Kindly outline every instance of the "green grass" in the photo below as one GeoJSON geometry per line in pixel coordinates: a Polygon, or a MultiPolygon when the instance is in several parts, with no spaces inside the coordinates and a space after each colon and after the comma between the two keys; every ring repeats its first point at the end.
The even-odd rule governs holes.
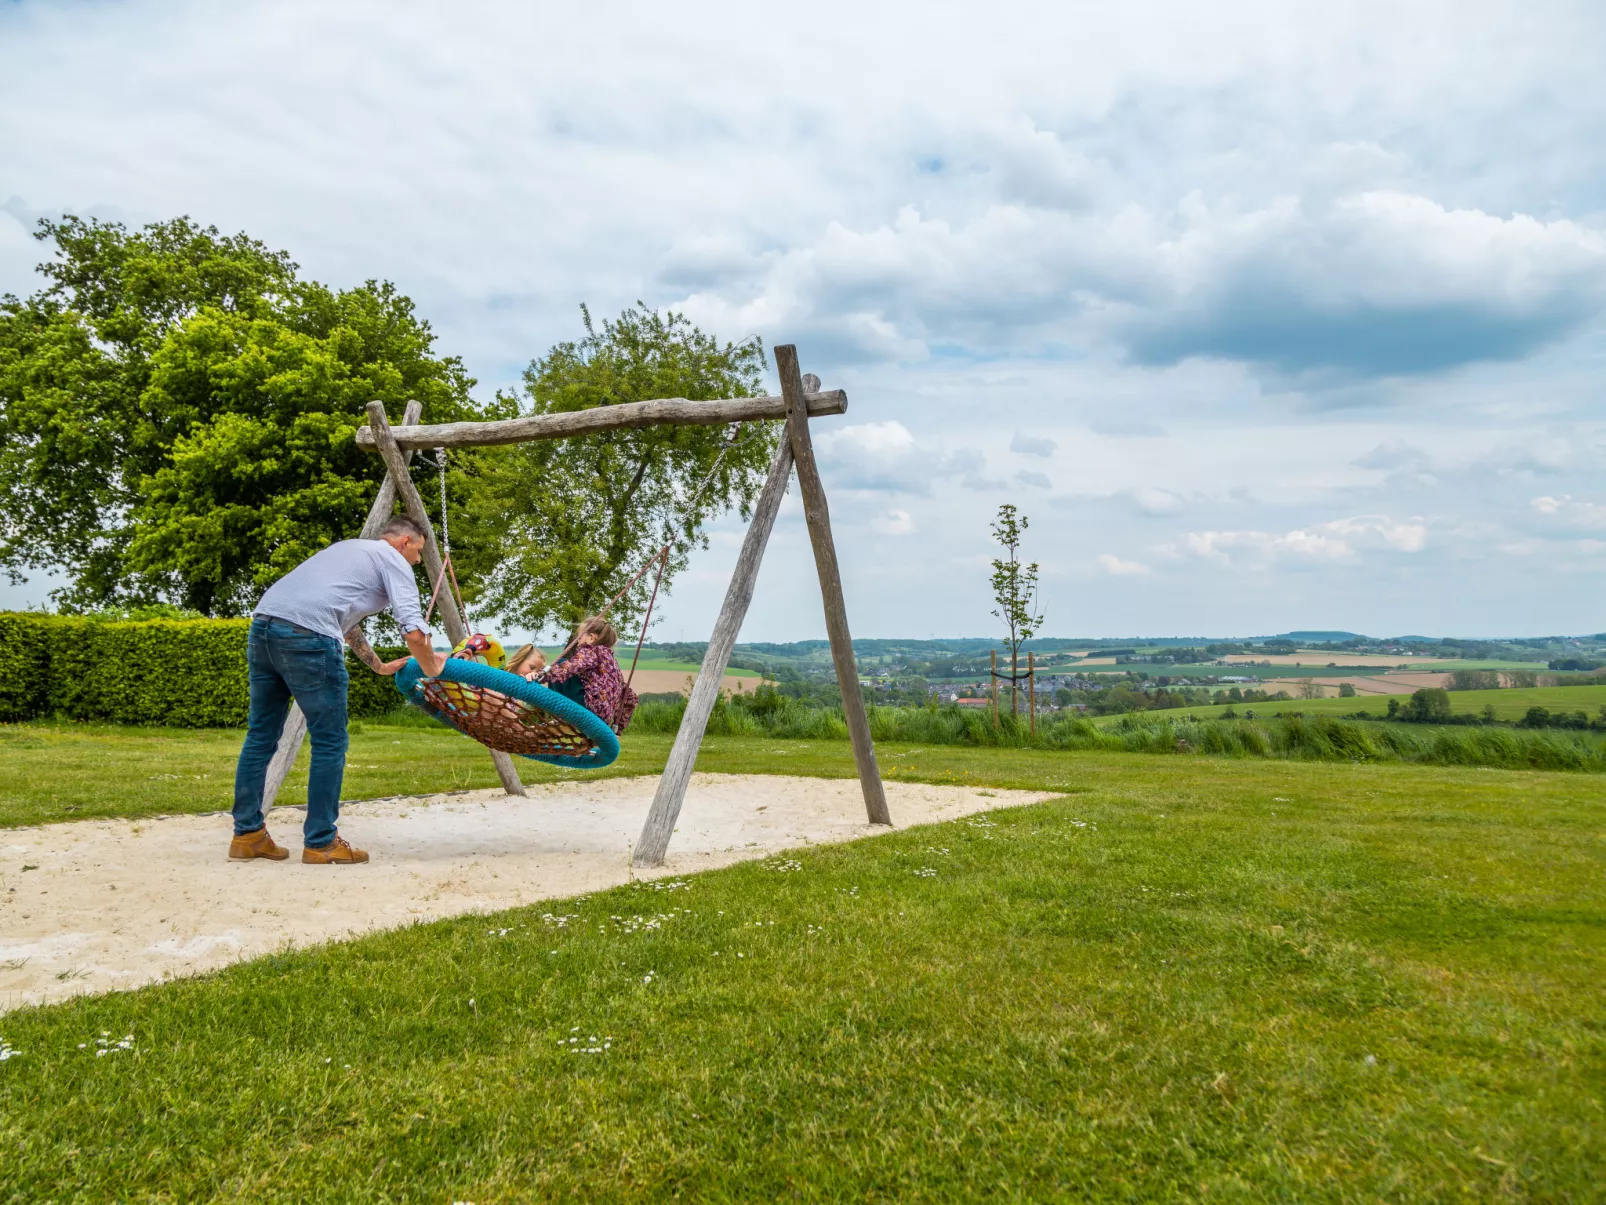
{"type": "MultiPolygon", "coordinates": [[[[224,811],[231,805],[234,766],[243,734],[237,730],[186,730],[47,722],[0,726],[0,827],[78,819],[224,811]]],[[[1343,761],[1399,760],[1516,768],[1606,770],[1606,743],[1598,733],[1394,725],[1270,722],[1189,724],[1192,716],[1220,716],[1223,707],[1146,712],[1134,717],[1107,717],[1095,725],[1069,715],[1043,722],[1039,741],[1053,758],[1088,752],[1227,755],[1236,758],[1303,758],[1343,761]]],[[[342,797],[350,799],[477,789],[498,785],[491,763],[481,747],[416,712],[404,711],[384,721],[357,721],[353,725],[342,797]]],[[[711,771],[762,772],[780,763],[764,749],[781,749],[808,773],[833,773],[850,764],[841,714],[796,707],[763,716],[723,705],[716,712],[697,765],[711,771]]],[[[877,744],[931,744],[956,754],[962,746],[1028,745],[1024,724],[998,737],[985,714],[874,707],[869,715],[877,744]]],[[[647,703],[624,740],[620,760],[601,772],[564,770],[514,758],[524,782],[549,782],[584,776],[618,776],[658,772],[667,756],[679,715],[678,707],[647,703]]],[[[1280,710],[1323,716],[1357,710],[1354,699],[1243,705],[1262,718],[1280,710]]],[[[279,801],[304,804],[308,752],[304,747],[279,801]]],[[[1453,698],[1554,693],[1580,700],[1603,693],[1600,687],[1451,694],[1453,698]]],[[[1519,717],[1531,703],[1510,709],[1519,717]]]]}
{"type": "MultiPolygon", "coordinates": [[[[1496,719],[1512,721],[1521,719],[1532,706],[1543,706],[1553,713],[1583,710],[1593,719],[1606,702],[1606,686],[1520,688],[1449,692],[1452,714],[1481,715],[1485,706],[1493,706],[1496,719]]],[[[1377,716],[1386,715],[1389,697],[1398,698],[1402,706],[1410,695],[1395,696],[1358,695],[1358,697],[1229,704],[1239,715],[1250,709],[1258,716],[1297,711],[1303,714],[1340,717],[1362,712],[1377,716]]],[[[1158,714],[1177,717],[1213,717],[1221,715],[1227,705],[1213,705],[1173,709],[1158,714]]],[[[1107,723],[1116,717],[1103,717],[1097,722],[1107,723]]]]}
{"type": "MultiPolygon", "coordinates": [[[[41,722],[0,726],[0,827],[109,816],[132,818],[162,814],[190,814],[229,810],[232,800],[234,768],[243,737],[242,730],[185,730],[41,722]]],[[[478,789],[499,785],[494,769],[483,747],[419,715],[415,723],[354,722],[342,794],[347,799],[478,789]]],[[[583,773],[588,777],[657,773],[666,758],[672,737],[646,735],[625,741],[620,760],[606,770],[583,773]]],[[[304,804],[309,753],[305,746],[280,796],[281,804],[304,804]]],[[[548,782],[580,777],[582,773],[515,758],[524,782],[548,782]]]]}
{"type": "MultiPolygon", "coordinates": [[[[1606,1152],[1606,799],[1589,776],[1460,769],[884,747],[888,776],[1058,789],[1054,802],[831,848],[697,876],[671,891],[644,885],[277,955],[206,977],[0,1016],[0,1034],[20,1055],[0,1065],[0,1194],[10,1200],[526,1201],[535,1199],[1245,1201],[1581,1201],[1597,1199],[1606,1152]],[[101,1034],[133,1037],[133,1051],[93,1057],[101,1034]]],[[[845,745],[721,741],[720,759],[751,769],[852,771],[845,745]]]]}

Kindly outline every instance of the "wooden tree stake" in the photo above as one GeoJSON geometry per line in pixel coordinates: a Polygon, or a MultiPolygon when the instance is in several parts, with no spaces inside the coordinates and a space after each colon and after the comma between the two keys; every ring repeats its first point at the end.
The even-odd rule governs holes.
{"type": "Polygon", "coordinates": [[[752,595],[765,548],[786,490],[794,458],[788,439],[783,433],[771,469],[757,503],[721,611],[696,678],[671,751],[634,853],[633,864],[642,867],[661,866],[680,812],[699,748],[752,595]]]}
{"type": "MultiPolygon", "coordinates": [[[[426,537],[423,559],[430,582],[443,582],[437,604],[450,641],[455,646],[469,634],[451,591],[442,578],[442,561],[432,524],[408,472],[406,459],[394,440],[382,402],[368,402],[369,425],[379,452],[386,464],[406,513],[420,525],[426,537]]],[[[526,792],[509,755],[498,750],[489,750],[506,793],[523,796],[526,792]]]]}
{"type": "Polygon", "coordinates": [[[869,822],[888,826],[892,823],[867,721],[847,618],[839,567],[834,547],[826,497],[813,454],[808,422],[809,412],[794,344],[776,345],[774,352],[787,409],[787,427],[822,592],[827,629],[869,822]]]}
{"type": "MultiPolygon", "coordinates": [[[[266,818],[297,756],[306,736],[306,719],[298,704],[292,703],[276,752],[268,767],[264,788],[262,814],[266,818]]],[[[377,539],[393,513],[396,496],[395,485],[388,473],[380,485],[358,538],[377,539]]],[[[421,415],[422,404],[415,400],[409,400],[404,408],[403,424],[415,425],[421,415]]],[[[405,456],[410,461],[412,454],[410,450],[405,456]]]]}
{"type": "Polygon", "coordinates": [[[992,720],[994,729],[999,728],[998,692],[997,659],[996,648],[991,653],[990,686],[992,720]]]}
{"type": "Polygon", "coordinates": [[[1032,737],[1036,737],[1035,665],[1033,652],[1028,651],[1028,675],[1030,730],[1032,737]]]}

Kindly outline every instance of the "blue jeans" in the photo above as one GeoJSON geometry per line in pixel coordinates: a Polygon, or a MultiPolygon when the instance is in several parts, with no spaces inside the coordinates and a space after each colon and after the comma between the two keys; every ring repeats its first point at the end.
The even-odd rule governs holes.
{"type": "Polygon", "coordinates": [[[341,642],[282,620],[258,616],[251,621],[247,652],[250,706],[247,734],[237,764],[233,813],[235,835],[253,832],[264,827],[262,804],[267,767],[277,749],[292,696],[305,714],[311,745],[311,763],[303,844],[310,848],[326,848],[335,838],[347,746],[347,700],[348,678],[341,642]]]}

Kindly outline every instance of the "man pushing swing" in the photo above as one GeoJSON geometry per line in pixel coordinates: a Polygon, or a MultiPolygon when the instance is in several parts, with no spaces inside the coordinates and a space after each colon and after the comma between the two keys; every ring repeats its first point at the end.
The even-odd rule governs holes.
{"type": "Polygon", "coordinates": [[[363,635],[360,624],[371,615],[388,608],[402,629],[407,647],[427,675],[438,675],[445,659],[431,648],[412,567],[420,562],[426,541],[425,531],[411,518],[401,514],[388,521],[379,538],[340,541],[311,556],[268,589],[254,610],[248,638],[249,726],[237,765],[229,858],[284,860],[290,852],[269,837],[262,812],[266,771],[278,746],[292,697],[305,715],[312,748],[302,862],[310,864],[354,864],[368,862],[368,852],[353,848],[338,832],[337,823],[347,744],[347,672],[341,645],[343,640],[376,674],[394,675],[408,659],[381,662],[363,635]]]}

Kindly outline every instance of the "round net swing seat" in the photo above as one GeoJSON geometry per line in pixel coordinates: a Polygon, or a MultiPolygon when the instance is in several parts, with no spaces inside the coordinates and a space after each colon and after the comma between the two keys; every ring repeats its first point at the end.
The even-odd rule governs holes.
{"type": "Polygon", "coordinates": [[[413,658],[394,677],[402,696],[441,722],[495,750],[569,768],[594,769],[611,764],[620,754],[619,738],[602,718],[564,695],[507,671],[467,660],[448,659],[439,677],[427,678],[413,658]]]}

